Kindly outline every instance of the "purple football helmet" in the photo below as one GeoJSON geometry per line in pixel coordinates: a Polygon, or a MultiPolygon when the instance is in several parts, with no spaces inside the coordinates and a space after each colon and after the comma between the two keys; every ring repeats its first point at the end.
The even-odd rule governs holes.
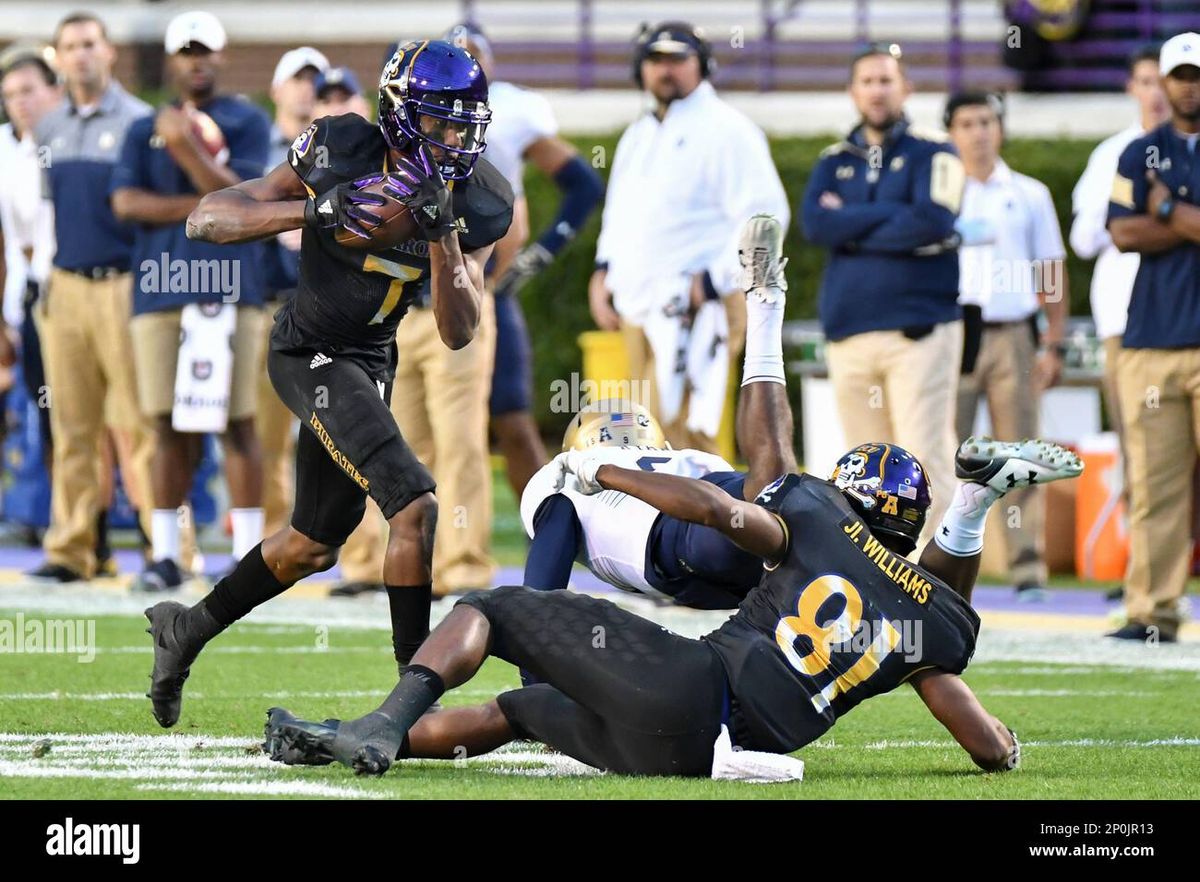
{"type": "Polygon", "coordinates": [[[858,446],[840,457],[829,478],[845,495],[854,509],[863,517],[869,528],[886,546],[905,556],[914,549],[924,524],[931,500],[929,479],[919,461],[911,454],[897,445],[882,443],[869,443],[858,446]]]}
{"type": "Polygon", "coordinates": [[[485,132],[491,117],[486,76],[477,61],[463,49],[447,41],[412,42],[399,46],[382,69],[379,92],[379,125],[386,142],[392,149],[403,150],[423,144],[435,149],[440,172],[448,181],[468,178],[485,147],[485,132]]]}

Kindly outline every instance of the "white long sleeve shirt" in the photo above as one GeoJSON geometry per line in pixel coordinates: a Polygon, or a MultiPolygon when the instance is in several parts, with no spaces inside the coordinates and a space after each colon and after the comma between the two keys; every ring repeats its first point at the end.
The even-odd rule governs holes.
{"type": "Polygon", "coordinates": [[[0,224],[4,232],[7,279],[3,296],[3,316],[10,325],[19,327],[23,313],[23,301],[27,277],[43,283],[48,277],[55,248],[55,229],[52,203],[42,197],[41,187],[42,171],[38,149],[31,133],[18,141],[10,122],[0,127],[0,203],[0,224]],[[26,253],[32,254],[31,259],[26,260],[26,253]]]}
{"type": "Polygon", "coordinates": [[[1122,253],[1113,244],[1106,225],[1109,202],[1120,156],[1130,143],[1146,133],[1138,123],[1102,141],[1095,149],[1072,193],[1074,219],[1069,236],[1069,242],[1076,255],[1084,259],[1097,258],[1093,271],[1090,293],[1090,303],[1098,337],[1102,339],[1124,334],[1131,292],[1140,262],[1140,255],[1136,253],[1122,253]]]}
{"type": "Polygon", "coordinates": [[[761,211],[775,215],[787,230],[789,206],[763,132],[743,114],[720,99],[709,82],[702,82],[688,97],[672,102],[661,122],[650,112],[629,125],[620,139],[613,160],[597,249],[597,261],[608,263],[607,283],[614,296],[614,307],[625,320],[639,325],[655,306],[656,292],[677,290],[677,278],[708,270],[715,288],[723,294],[738,287],[737,243],[742,225],[752,215],[761,211]]]}

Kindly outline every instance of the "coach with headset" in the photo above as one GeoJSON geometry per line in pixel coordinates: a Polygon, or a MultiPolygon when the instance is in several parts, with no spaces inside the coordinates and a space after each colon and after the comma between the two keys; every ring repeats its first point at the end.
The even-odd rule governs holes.
{"type": "Polygon", "coordinates": [[[657,414],[672,445],[716,452],[715,438],[725,403],[729,361],[740,350],[745,330],[745,305],[738,281],[737,239],[744,221],[755,213],[770,213],[787,226],[789,215],[787,200],[764,135],[749,119],[719,98],[708,80],[714,69],[711,46],[696,26],[682,22],[666,22],[643,30],[634,44],[633,81],[653,99],[653,108],[634,121],[623,133],[614,156],[588,297],[593,317],[602,330],[622,330],[630,360],[631,378],[644,381],[649,401],[633,396],[657,414]]]}

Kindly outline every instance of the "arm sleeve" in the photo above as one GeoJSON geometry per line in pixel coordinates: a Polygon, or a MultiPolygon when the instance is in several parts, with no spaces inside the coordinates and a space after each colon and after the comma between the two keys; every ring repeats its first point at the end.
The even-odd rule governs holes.
{"type": "Polygon", "coordinates": [[[833,174],[837,156],[828,156],[820,159],[814,168],[807,185],[798,214],[802,221],[802,233],[812,243],[831,248],[838,248],[856,241],[886,220],[895,210],[895,206],[884,203],[848,204],[838,209],[826,209],[819,204],[820,196],[827,191],[837,191],[833,174]]]}
{"type": "Polygon", "coordinates": [[[133,122],[128,128],[117,160],[114,166],[110,180],[109,194],[126,187],[149,189],[150,185],[147,168],[150,128],[153,124],[153,117],[148,117],[133,122]]]}
{"type": "Polygon", "coordinates": [[[597,172],[589,166],[581,156],[575,155],[554,175],[554,181],[562,195],[557,216],[543,232],[536,241],[551,255],[557,254],[575,235],[604,196],[604,183],[597,172]]]}
{"type": "Polygon", "coordinates": [[[543,501],[534,517],[534,535],[527,557],[523,585],[540,590],[565,589],[568,585],[573,564],[582,538],[582,525],[569,498],[561,494],[552,494],[543,501]]]}
{"type": "Polygon", "coordinates": [[[941,146],[919,164],[914,175],[911,205],[896,206],[890,217],[857,242],[862,252],[909,254],[919,248],[943,241],[954,233],[954,226],[961,203],[965,174],[961,160],[950,148],[941,146]]]}
{"type": "Polygon", "coordinates": [[[1072,249],[1080,259],[1092,259],[1112,243],[1106,228],[1108,198],[1115,169],[1098,148],[1092,155],[1072,194],[1074,220],[1069,233],[1069,241],[1072,249]]]}
{"type": "Polygon", "coordinates": [[[1109,197],[1107,221],[1145,213],[1148,188],[1146,177],[1146,159],[1144,142],[1134,141],[1125,150],[1120,157],[1109,197]]]}
{"type": "Polygon", "coordinates": [[[262,177],[265,173],[270,145],[270,125],[266,116],[256,108],[249,109],[242,123],[231,134],[228,145],[230,152],[229,166],[244,181],[262,177]]]}

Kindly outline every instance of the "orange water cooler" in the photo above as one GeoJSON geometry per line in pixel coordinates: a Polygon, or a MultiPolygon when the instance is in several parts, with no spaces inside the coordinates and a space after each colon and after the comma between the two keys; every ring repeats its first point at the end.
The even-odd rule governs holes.
{"type": "Polygon", "coordinates": [[[1124,483],[1118,437],[1113,431],[1083,438],[1079,444],[1078,451],[1085,465],[1084,471],[1078,480],[1075,528],[1076,570],[1078,577],[1102,580],[1124,580],[1129,553],[1129,540],[1125,507],[1121,497],[1124,483]]]}

